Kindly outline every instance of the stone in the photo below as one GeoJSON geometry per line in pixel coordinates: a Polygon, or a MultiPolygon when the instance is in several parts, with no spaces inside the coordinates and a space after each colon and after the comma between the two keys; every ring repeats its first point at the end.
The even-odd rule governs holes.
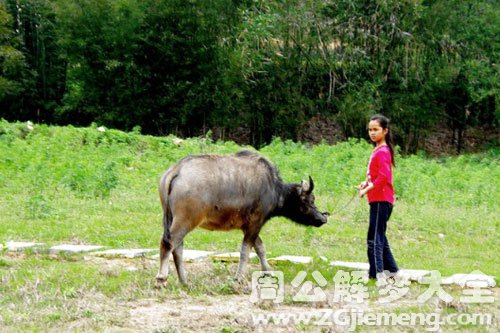
{"type": "Polygon", "coordinates": [[[190,262],[200,261],[215,253],[212,251],[190,250],[183,250],[183,261],[190,262]]]}
{"type": "MultiPolygon", "coordinates": [[[[211,251],[191,250],[184,249],[183,252],[183,261],[186,262],[196,262],[201,261],[215,253],[215,252],[211,251]]],[[[159,259],[160,255],[158,254],[156,254],[150,257],[153,259],[159,259]]],[[[173,262],[173,256],[171,255],[169,259],[173,262]]]]}
{"type": "Polygon", "coordinates": [[[44,245],[44,243],[28,242],[22,242],[10,241],[6,243],[5,246],[8,251],[20,251],[31,248],[44,245]]]}
{"type": "Polygon", "coordinates": [[[368,263],[354,262],[334,261],[330,261],[330,266],[342,267],[349,268],[357,269],[362,270],[367,270],[369,269],[369,265],[368,263]]]}
{"type": "MultiPolygon", "coordinates": [[[[214,254],[209,256],[214,260],[230,262],[238,262],[240,257],[240,253],[238,252],[228,252],[230,253],[214,254]]],[[[255,253],[251,252],[248,257],[249,259],[253,259],[257,256],[255,253]]]]}
{"type": "Polygon", "coordinates": [[[269,264],[270,263],[283,262],[289,262],[299,264],[308,264],[312,262],[313,258],[311,257],[303,256],[283,255],[278,257],[268,259],[269,264]]]}
{"type": "Polygon", "coordinates": [[[50,253],[53,254],[62,252],[65,253],[77,253],[88,252],[98,250],[104,247],[105,246],[85,245],[84,245],[62,244],[60,245],[54,246],[49,249],[50,253]]]}
{"type": "Polygon", "coordinates": [[[463,288],[490,288],[495,287],[496,283],[494,276],[489,276],[479,271],[475,271],[468,274],[455,274],[449,277],[443,278],[441,282],[443,284],[454,284],[458,285],[463,288]]]}
{"type": "Polygon", "coordinates": [[[426,275],[430,274],[430,270],[425,270],[405,269],[401,269],[398,271],[398,275],[402,278],[403,278],[407,279],[411,281],[420,282],[422,278],[426,275]]]}
{"type": "Polygon", "coordinates": [[[109,249],[109,250],[94,252],[93,251],[92,255],[106,257],[116,257],[131,258],[144,257],[146,253],[157,251],[156,249],[109,249]]]}

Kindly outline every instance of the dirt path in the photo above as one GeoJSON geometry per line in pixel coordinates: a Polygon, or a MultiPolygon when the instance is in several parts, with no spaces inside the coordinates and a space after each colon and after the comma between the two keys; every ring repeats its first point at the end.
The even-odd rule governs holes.
{"type": "Polygon", "coordinates": [[[261,307],[251,303],[249,295],[228,295],[215,297],[211,296],[202,298],[184,297],[182,299],[168,300],[160,303],[155,300],[143,300],[130,304],[130,329],[145,332],[231,332],[235,331],[242,332],[294,332],[298,330],[315,331],[329,331],[342,332],[348,329],[338,326],[329,326],[325,318],[330,310],[308,306],[278,305],[267,304],[261,307]],[[276,314],[286,321],[278,324],[266,323],[265,318],[271,314],[276,314]],[[324,325],[316,325],[315,323],[324,319],[324,325]],[[312,316],[312,321],[307,324],[307,317],[312,316]],[[302,317],[303,323],[294,322],[302,317]]]}
{"type": "Polygon", "coordinates": [[[226,328],[253,329],[249,324],[249,309],[252,309],[248,296],[242,295],[236,296],[223,296],[198,298],[186,297],[180,299],[168,300],[160,303],[155,300],[143,300],[130,304],[130,324],[132,329],[147,331],[159,331],[166,330],[187,332],[220,331],[226,328]]]}
{"type": "MultiPolygon", "coordinates": [[[[416,304],[416,299],[423,290],[416,286],[411,288],[407,296],[387,304],[379,304],[372,299],[359,303],[332,303],[330,299],[324,302],[297,303],[285,298],[284,302],[275,304],[271,301],[264,303],[251,303],[251,282],[241,284],[234,282],[227,295],[214,294],[210,295],[203,293],[197,297],[183,289],[171,295],[168,290],[162,290],[159,297],[137,300],[121,304],[114,308],[121,319],[117,328],[110,327],[105,331],[130,332],[152,332],[156,333],[173,332],[331,332],[371,331],[402,332],[427,331],[428,325],[388,325],[383,327],[360,325],[354,322],[354,317],[368,313],[416,313],[445,315],[450,312],[463,313],[480,312],[493,313],[496,321],[499,316],[499,303],[471,309],[457,302],[445,304],[436,297],[426,302],[424,306],[416,304]]],[[[214,267],[204,262],[187,263],[187,268],[191,275],[191,282],[197,281],[205,286],[224,283],[224,276],[230,272],[214,271],[214,267]]],[[[109,259],[93,258],[93,262],[111,269],[140,270],[137,260],[109,259]]],[[[495,326],[480,326],[471,331],[484,332],[494,330],[495,326]]],[[[456,331],[457,327],[449,326],[442,328],[430,325],[431,329],[436,328],[443,332],[456,331]]],[[[285,287],[285,295],[293,295],[294,291],[288,283],[285,287]]],[[[490,289],[497,300],[500,296],[500,288],[490,289]]],[[[156,266],[156,261],[146,260],[146,267],[156,266]]],[[[334,290],[326,288],[325,292],[329,297],[334,294],[334,290]]]]}
{"type": "MultiPolygon", "coordinates": [[[[68,298],[63,294],[68,315],[47,327],[47,331],[62,332],[150,332],[154,333],[195,332],[331,332],[366,331],[403,332],[427,331],[427,323],[418,325],[392,324],[380,327],[355,323],[354,316],[368,314],[395,314],[416,313],[435,315],[482,313],[493,314],[493,326],[466,327],[467,331],[478,332],[497,331],[500,305],[498,301],[492,304],[483,304],[470,307],[459,303],[445,304],[435,297],[420,305],[415,302],[425,289],[421,284],[410,287],[408,295],[388,304],[377,304],[377,296],[372,295],[374,287],[369,290],[370,297],[361,303],[332,303],[330,298],[334,293],[334,289],[324,288],[329,301],[298,303],[290,298],[298,291],[289,284],[285,284],[285,301],[276,305],[270,301],[252,304],[250,280],[242,284],[235,282],[231,277],[236,268],[236,264],[223,265],[205,262],[187,263],[190,286],[185,288],[173,284],[170,288],[157,290],[147,283],[125,283],[112,295],[105,295],[97,289],[89,288],[79,291],[68,298]],[[134,288],[144,288],[138,293],[133,292],[134,288]]],[[[112,277],[118,276],[123,272],[146,274],[138,277],[142,282],[147,275],[152,279],[158,261],[149,258],[135,259],[108,259],[84,255],[83,259],[90,267],[96,267],[96,274],[112,277]]],[[[35,285],[27,283],[24,288],[31,288],[41,297],[35,298],[26,294],[19,303],[25,307],[32,307],[32,301],[41,301],[51,295],[42,293],[47,282],[42,280],[35,285]]],[[[63,309],[33,306],[40,322],[46,323],[45,319],[54,312],[65,313],[63,309]]],[[[20,253],[11,253],[9,259],[22,262],[28,255],[20,253]]],[[[446,290],[456,297],[463,291],[457,287],[446,286],[446,290]]],[[[459,326],[438,327],[442,332],[459,331],[459,326]]],[[[496,301],[500,298],[500,287],[490,289],[496,301]]],[[[53,290],[59,291],[64,286],[53,286],[53,290]]],[[[49,260],[57,260],[59,256],[50,256],[49,260]]],[[[0,315],[0,332],[2,327],[2,319],[0,315]]],[[[50,276],[50,267],[45,273],[50,276]]],[[[259,268],[255,265],[251,270],[259,268]]],[[[26,321],[20,317],[20,322],[26,321]]]]}
{"type": "MultiPolygon", "coordinates": [[[[139,332],[343,332],[360,331],[393,332],[437,331],[442,332],[455,332],[461,330],[465,330],[469,332],[498,332],[498,306],[493,319],[493,325],[463,326],[439,324],[439,320],[450,315],[457,316],[466,312],[463,308],[456,308],[451,311],[438,300],[430,301],[421,312],[415,307],[413,302],[403,300],[386,306],[381,306],[371,303],[356,304],[316,305],[312,304],[296,305],[284,304],[260,306],[250,303],[248,295],[229,295],[223,296],[197,298],[189,297],[161,302],[154,300],[142,300],[130,304],[130,331],[139,332]],[[380,325],[359,323],[355,317],[367,314],[377,315],[395,315],[409,313],[414,313],[422,315],[428,314],[428,321],[415,324],[398,322],[380,325]],[[273,317],[275,322],[266,322],[273,317]]],[[[494,291],[498,297],[498,288],[494,291]]]]}

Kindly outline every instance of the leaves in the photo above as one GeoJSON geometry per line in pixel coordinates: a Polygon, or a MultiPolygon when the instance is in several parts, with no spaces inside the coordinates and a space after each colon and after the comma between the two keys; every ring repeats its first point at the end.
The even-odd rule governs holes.
{"type": "MultiPolygon", "coordinates": [[[[396,128],[398,142],[406,154],[417,151],[422,138],[433,125],[448,126],[461,136],[468,126],[498,126],[497,96],[498,92],[498,16],[492,1],[426,0],[320,0],[250,1],[216,0],[204,1],[158,0],[7,0],[0,11],[0,117],[84,125],[94,122],[112,127],[130,130],[139,125],[144,133],[198,136],[212,130],[216,138],[232,138],[257,146],[270,143],[275,136],[296,140],[307,121],[319,115],[341,126],[344,137],[364,137],[367,116],[381,111],[390,117],[396,128]]],[[[459,150],[463,142],[457,139],[456,145],[459,150]]]]}
{"type": "Polygon", "coordinates": [[[18,97],[24,90],[22,78],[25,74],[25,58],[23,54],[20,50],[19,40],[13,35],[12,26],[12,18],[8,13],[4,5],[0,3],[0,105],[5,101],[18,97]]]}

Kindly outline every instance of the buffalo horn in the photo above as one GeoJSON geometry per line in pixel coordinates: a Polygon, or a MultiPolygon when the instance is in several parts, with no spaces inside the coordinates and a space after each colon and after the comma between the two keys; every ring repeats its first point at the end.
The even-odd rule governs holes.
{"type": "Polygon", "coordinates": [[[313,177],[309,176],[309,188],[306,192],[309,194],[313,191],[314,187],[314,183],[312,178],[313,177]]]}

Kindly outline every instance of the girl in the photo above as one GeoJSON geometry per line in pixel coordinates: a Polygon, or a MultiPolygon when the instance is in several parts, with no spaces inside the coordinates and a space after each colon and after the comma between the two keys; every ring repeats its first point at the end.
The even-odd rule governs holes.
{"type": "Polygon", "coordinates": [[[360,197],[367,195],[370,206],[370,216],[367,240],[367,251],[370,268],[369,269],[369,278],[374,279],[382,277],[384,271],[395,273],[399,270],[390,249],[386,234],[387,223],[390,217],[392,211],[394,200],[394,196],[392,172],[392,167],[395,166],[394,157],[394,150],[392,140],[392,136],[389,127],[389,119],[382,115],[378,114],[371,118],[368,127],[369,136],[375,147],[371,155],[368,167],[367,179],[357,186],[360,197]]]}

